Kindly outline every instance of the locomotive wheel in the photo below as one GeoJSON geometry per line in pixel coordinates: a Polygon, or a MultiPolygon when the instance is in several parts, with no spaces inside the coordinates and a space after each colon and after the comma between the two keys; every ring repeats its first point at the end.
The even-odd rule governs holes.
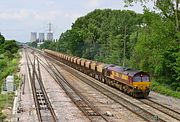
{"type": "Polygon", "coordinates": [[[122,84],[119,84],[119,87],[118,87],[121,92],[123,89],[123,88],[122,84]]]}

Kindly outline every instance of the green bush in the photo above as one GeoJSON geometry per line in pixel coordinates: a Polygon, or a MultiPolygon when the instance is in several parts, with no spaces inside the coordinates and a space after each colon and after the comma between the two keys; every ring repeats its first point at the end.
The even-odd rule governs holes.
{"type": "Polygon", "coordinates": [[[0,113],[0,122],[4,119],[7,117],[1,112],[0,113]]]}
{"type": "Polygon", "coordinates": [[[177,88],[180,87],[180,84],[175,82],[171,84],[170,87],[175,91],[177,91],[177,88]]]}
{"type": "Polygon", "coordinates": [[[12,106],[13,102],[14,93],[9,93],[7,94],[0,94],[0,109],[3,109],[5,105],[9,105],[12,106]]]}
{"type": "Polygon", "coordinates": [[[7,61],[4,59],[0,59],[0,69],[3,69],[6,65],[7,67],[7,61]]]}
{"type": "MultiPolygon", "coordinates": [[[[151,86],[151,90],[155,91],[156,92],[169,96],[174,96],[172,97],[180,98],[180,92],[176,91],[174,91],[168,87],[161,84],[157,82],[152,82],[151,86]]],[[[180,90],[180,87],[178,87],[178,90],[180,90]]]]}
{"type": "Polygon", "coordinates": [[[178,92],[180,92],[180,87],[177,87],[176,90],[178,92]]]}
{"type": "Polygon", "coordinates": [[[20,85],[21,77],[18,77],[18,75],[15,75],[15,84],[16,88],[20,85]]]}

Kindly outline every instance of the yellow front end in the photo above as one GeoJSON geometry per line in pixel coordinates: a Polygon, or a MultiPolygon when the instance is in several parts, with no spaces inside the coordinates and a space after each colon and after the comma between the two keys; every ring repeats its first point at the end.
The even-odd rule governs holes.
{"type": "Polygon", "coordinates": [[[150,82],[133,82],[133,84],[132,84],[134,88],[136,88],[140,90],[144,91],[148,89],[150,89],[150,82]]]}

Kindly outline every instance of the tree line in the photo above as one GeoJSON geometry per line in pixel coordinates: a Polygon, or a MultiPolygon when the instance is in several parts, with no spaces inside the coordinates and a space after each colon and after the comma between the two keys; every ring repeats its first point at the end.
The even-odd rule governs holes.
{"type": "MultiPolygon", "coordinates": [[[[14,40],[6,40],[3,35],[2,36],[0,32],[0,93],[1,93],[1,90],[4,79],[9,75],[17,71],[17,66],[18,68],[19,61],[18,59],[20,58],[18,54],[18,51],[19,47],[16,41],[14,40]]],[[[8,106],[12,104],[13,98],[14,95],[12,94],[0,94],[0,121],[2,120],[2,122],[5,118],[6,117],[4,113],[2,113],[2,111],[8,104],[8,106]],[[8,101],[7,99],[8,97],[8,101]]],[[[16,78],[15,81],[16,83],[16,78]]]]}
{"type": "Polygon", "coordinates": [[[101,10],[97,9],[89,13],[85,16],[79,18],[72,24],[72,28],[61,34],[59,40],[56,42],[50,42],[48,41],[39,47],[42,48],[46,48],[85,58],[102,62],[112,64],[122,65],[141,70],[149,72],[154,80],[166,85],[176,91],[180,91],[180,38],[179,25],[177,21],[177,16],[179,16],[179,9],[173,11],[173,5],[170,0],[165,0],[166,2],[169,1],[169,4],[162,1],[157,1],[156,7],[160,12],[151,11],[146,8],[143,14],[135,13],[134,11],[126,10],[115,10],[107,9],[101,10]]]}
{"type": "Polygon", "coordinates": [[[16,42],[15,40],[5,40],[4,36],[0,34],[0,87],[2,83],[2,79],[6,77],[8,75],[13,72],[14,68],[15,59],[17,55],[16,55],[18,51],[19,47],[16,42]],[[11,66],[9,65],[12,64],[11,66]]]}
{"type": "Polygon", "coordinates": [[[3,35],[2,36],[0,32],[0,52],[1,58],[5,57],[9,58],[13,58],[14,56],[14,54],[16,54],[19,48],[19,47],[16,41],[14,40],[5,40],[4,36],[3,35]]]}

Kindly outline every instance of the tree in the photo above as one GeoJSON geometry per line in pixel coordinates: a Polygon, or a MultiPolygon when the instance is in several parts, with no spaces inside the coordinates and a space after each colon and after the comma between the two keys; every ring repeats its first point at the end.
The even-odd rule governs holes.
{"type": "Polygon", "coordinates": [[[28,45],[35,48],[37,47],[37,42],[35,41],[32,42],[31,41],[28,45]]]}
{"type": "MultiPolygon", "coordinates": [[[[132,59],[130,60],[131,64],[139,64],[135,66],[138,68],[143,69],[149,71],[154,76],[155,76],[157,81],[170,85],[175,90],[180,86],[175,84],[180,84],[180,73],[179,75],[180,68],[179,70],[180,65],[179,61],[180,57],[179,53],[180,51],[179,42],[180,44],[180,35],[179,18],[180,14],[179,9],[179,5],[180,1],[178,0],[156,0],[154,1],[156,9],[160,10],[160,13],[151,12],[147,10],[145,10],[144,17],[144,24],[145,26],[138,31],[138,40],[135,46],[134,50],[132,54],[132,59]]],[[[132,4],[134,2],[138,2],[145,3],[148,1],[153,1],[151,0],[124,0],[128,5],[132,4]]]]}
{"type": "Polygon", "coordinates": [[[103,61],[111,63],[121,64],[122,66],[122,61],[123,53],[122,55],[123,43],[124,39],[126,40],[127,44],[126,57],[128,58],[130,57],[129,42],[129,38],[132,32],[136,30],[138,25],[141,23],[141,15],[136,13],[132,11],[111,10],[109,9],[101,10],[97,9],[83,17],[78,18],[72,26],[72,30],[67,30],[65,33],[61,34],[58,44],[59,50],[70,54],[90,59],[94,60],[103,61]],[[113,46],[117,44],[119,46],[113,46]]]}
{"type": "Polygon", "coordinates": [[[166,17],[167,18],[168,18],[174,22],[175,22],[176,26],[176,31],[180,31],[180,28],[179,24],[180,22],[179,18],[180,14],[179,9],[180,0],[124,0],[124,1],[127,5],[131,5],[134,1],[135,3],[138,2],[145,3],[150,1],[154,1],[155,5],[156,8],[162,12],[162,15],[166,17]]]}
{"type": "Polygon", "coordinates": [[[13,56],[13,54],[17,53],[18,49],[19,49],[18,45],[17,45],[15,40],[6,40],[1,46],[0,44],[1,53],[5,53],[6,56],[10,58],[14,57],[13,56]]]}
{"type": "Polygon", "coordinates": [[[3,34],[2,36],[0,32],[0,45],[4,43],[5,41],[5,37],[4,39],[3,34]]]}
{"type": "Polygon", "coordinates": [[[44,43],[40,45],[40,49],[50,49],[50,44],[51,46],[52,41],[45,41],[44,43]]]}

